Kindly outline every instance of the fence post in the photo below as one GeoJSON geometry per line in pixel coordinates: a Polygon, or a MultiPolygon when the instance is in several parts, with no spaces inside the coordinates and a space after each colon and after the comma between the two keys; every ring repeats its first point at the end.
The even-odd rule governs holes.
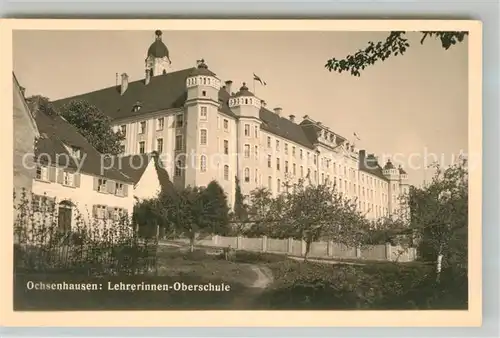
{"type": "Polygon", "coordinates": [[[236,249],[242,249],[242,238],[241,236],[237,236],[236,241],[236,249]]]}
{"type": "Polygon", "coordinates": [[[213,245],[216,246],[218,245],[218,241],[219,237],[218,239],[219,236],[217,235],[213,235],[212,238],[213,245]]]}
{"type": "Polygon", "coordinates": [[[157,241],[159,239],[160,231],[160,226],[158,225],[156,225],[156,237],[157,241]]]}
{"type": "Polygon", "coordinates": [[[361,251],[360,247],[356,247],[356,258],[361,258],[361,251]]]}
{"type": "Polygon", "coordinates": [[[385,248],[386,258],[387,261],[391,261],[392,259],[392,251],[391,242],[390,244],[389,242],[385,244],[385,248]]]}
{"type": "Polygon", "coordinates": [[[303,240],[301,240],[301,256],[304,256],[306,253],[306,242],[303,240]]]}
{"type": "Polygon", "coordinates": [[[290,254],[294,253],[293,252],[293,238],[288,238],[287,247],[287,252],[290,254]]]}
{"type": "Polygon", "coordinates": [[[333,241],[329,240],[327,243],[327,256],[332,257],[333,255],[333,241]]]}
{"type": "Polygon", "coordinates": [[[267,250],[267,236],[263,236],[262,239],[262,252],[266,252],[267,250]]]}

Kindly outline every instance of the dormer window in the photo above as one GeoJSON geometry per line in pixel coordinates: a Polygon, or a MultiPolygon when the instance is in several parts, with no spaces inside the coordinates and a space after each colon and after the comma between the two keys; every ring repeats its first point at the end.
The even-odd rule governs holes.
{"type": "Polygon", "coordinates": [[[66,172],[67,171],[63,172],[63,185],[71,187],[75,186],[74,185],[74,173],[66,172]]]}
{"type": "Polygon", "coordinates": [[[98,179],[98,191],[104,193],[108,190],[106,190],[107,186],[107,180],[105,179],[100,179],[102,178],[98,179]]]}
{"type": "Polygon", "coordinates": [[[175,124],[177,128],[179,128],[183,127],[183,115],[181,114],[179,114],[175,116],[175,124]]]}
{"type": "Polygon", "coordinates": [[[75,146],[72,146],[69,148],[70,154],[73,158],[80,159],[81,157],[81,152],[80,148],[75,146]]]}
{"type": "Polygon", "coordinates": [[[164,118],[162,117],[157,119],[157,130],[159,131],[164,129],[164,118]]]}
{"type": "Polygon", "coordinates": [[[39,180],[43,181],[47,181],[49,180],[48,173],[48,168],[44,166],[40,166],[40,165],[36,167],[36,179],[39,180]]]}
{"type": "Polygon", "coordinates": [[[142,106],[141,102],[139,101],[137,101],[134,105],[132,109],[133,112],[136,112],[140,110],[142,106]]]}

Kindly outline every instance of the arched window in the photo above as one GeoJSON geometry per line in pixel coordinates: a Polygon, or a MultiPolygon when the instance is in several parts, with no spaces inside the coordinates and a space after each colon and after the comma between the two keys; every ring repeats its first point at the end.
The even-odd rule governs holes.
{"type": "Polygon", "coordinates": [[[203,78],[203,84],[206,84],[206,78],[203,78]]]}
{"type": "Polygon", "coordinates": [[[244,176],[245,182],[250,182],[250,172],[249,168],[245,168],[244,172],[244,176]]]}
{"type": "Polygon", "coordinates": [[[228,165],[224,165],[224,180],[229,180],[229,167],[228,165]]]}
{"type": "Polygon", "coordinates": [[[248,104],[248,99],[245,99],[245,104],[248,104]]]}
{"type": "Polygon", "coordinates": [[[206,162],[207,159],[205,155],[201,155],[200,160],[200,168],[201,172],[206,172],[207,167],[206,162]]]}

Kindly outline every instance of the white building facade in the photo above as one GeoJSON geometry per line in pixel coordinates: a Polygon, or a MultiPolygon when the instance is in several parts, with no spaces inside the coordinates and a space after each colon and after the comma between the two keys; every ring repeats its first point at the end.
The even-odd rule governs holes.
{"type": "Polygon", "coordinates": [[[74,99],[84,99],[94,104],[113,120],[115,130],[120,130],[126,135],[122,148],[124,155],[141,154],[157,151],[175,186],[206,186],[211,180],[217,180],[227,193],[229,204],[233,207],[237,176],[244,196],[259,187],[266,187],[276,194],[283,192],[287,183],[292,184],[302,178],[313,184],[333,184],[348,198],[356,199],[362,212],[371,219],[397,213],[400,206],[399,195],[409,192],[408,177],[402,168],[396,168],[389,162],[381,167],[374,156],[358,149],[345,138],[306,115],[299,124],[294,115],[284,116],[281,108],[268,109],[265,102],[253,94],[244,83],[234,91],[232,81],[223,81],[210,70],[204,60],[198,60],[196,67],[177,71],[170,71],[168,51],[161,41],[161,31],[157,37],[147,52],[145,78],[129,83],[128,76],[122,76],[122,83],[117,86],[56,101],[57,106],[74,99]]]}

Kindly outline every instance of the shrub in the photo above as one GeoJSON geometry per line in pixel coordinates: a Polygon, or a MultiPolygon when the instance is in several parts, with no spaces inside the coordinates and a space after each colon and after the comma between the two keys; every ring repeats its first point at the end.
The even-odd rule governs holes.
{"type": "Polygon", "coordinates": [[[236,251],[233,258],[233,261],[243,263],[250,263],[254,264],[261,263],[270,263],[283,262],[288,258],[284,255],[256,252],[240,251],[236,251]]]}
{"type": "Polygon", "coordinates": [[[14,265],[15,271],[32,272],[61,272],[82,273],[87,275],[100,274],[132,274],[142,273],[156,266],[156,241],[141,240],[133,232],[126,217],[119,219],[96,219],[90,216],[85,219],[75,206],[77,215],[71,229],[64,231],[59,228],[57,204],[55,199],[44,198],[41,206],[32,204],[33,196],[29,196],[23,192],[19,204],[15,206],[17,213],[14,226],[15,248],[14,265]]]}

